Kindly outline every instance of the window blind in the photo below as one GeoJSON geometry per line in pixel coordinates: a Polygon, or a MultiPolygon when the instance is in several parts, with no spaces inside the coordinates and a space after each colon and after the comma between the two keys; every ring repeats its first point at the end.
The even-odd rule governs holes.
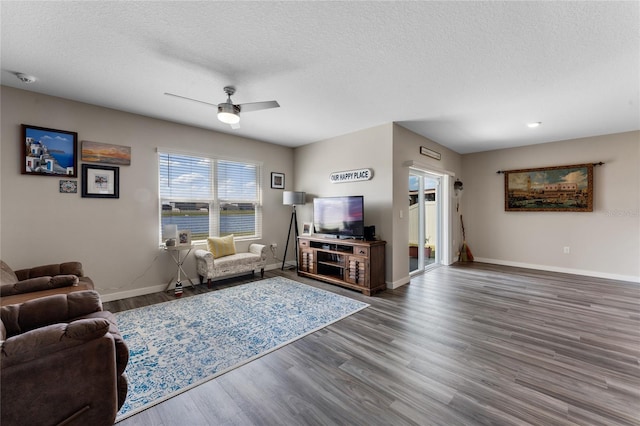
{"type": "MultiPolygon", "coordinates": [[[[233,234],[238,238],[260,238],[262,221],[261,194],[261,166],[256,163],[233,161],[204,156],[189,155],[166,152],[159,152],[158,156],[161,229],[168,224],[176,224],[179,230],[191,230],[192,241],[204,240],[210,236],[223,236],[233,234]]],[[[161,243],[165,239],[161,235],[161,243]]]]}

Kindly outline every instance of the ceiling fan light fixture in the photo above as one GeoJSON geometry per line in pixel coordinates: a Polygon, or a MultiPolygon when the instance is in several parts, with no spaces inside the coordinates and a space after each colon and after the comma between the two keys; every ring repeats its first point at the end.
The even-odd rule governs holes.
{"type": "Polygon", "coordinates": [[[255,102],[240,104],[234,104],[230,97],[235,93],[235,88],[232,86],[226,86],[224,90],[227,95],[227,101],[223,103],[217,104],[166,92],[165,95],[176,97],[197,102],[211,106],[217,107],[217,116],[220,122],[230,125],[232,129],[239,129],[240,113],[249,112],[273,108],[277,108],[280,106],[276,100],[271,101],[255,102]]]}
{"type": "Polygon", "coordinates": [[[218,107],[218,112],[217,116],[220,121],[227,124],[235,124],[239,123],[240,119],[238,112],[233,104],[225,103],[227,104],[220,104],[218,107]]]}
{"type": "Polygon", "coordinates": [[[218,115],[218,119],[222,122],[228,124],[235,124],[239,123],[240,119],[241,118],[237,115],[233,113],[223,112],[219,112],[218,115]]]}

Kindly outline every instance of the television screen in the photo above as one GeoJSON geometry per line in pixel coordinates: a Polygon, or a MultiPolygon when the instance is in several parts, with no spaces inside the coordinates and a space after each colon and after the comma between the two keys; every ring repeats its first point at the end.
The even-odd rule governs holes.
{"type": "Polygon", "coordinates": [[[363,196],[344,196],[342,197],[322,197],[314,199],[314,227],[315,233],[322,234],[339,238],[351,238],[364,239],[364,203],[363,196]]]}

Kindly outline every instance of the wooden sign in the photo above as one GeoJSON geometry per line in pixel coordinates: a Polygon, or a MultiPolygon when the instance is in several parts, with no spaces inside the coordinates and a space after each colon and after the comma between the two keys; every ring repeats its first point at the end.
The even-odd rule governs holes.
{"type": "Polygon", "coordinates": [[[366,168],[364,169],[360,169],[345,171],[338,172],[334,172],[330,174],[330,182],[335,184],[336,183],[341,183],[372,180],[373,176],[373,170],[366,168]]]}
{"type": "Polygon", "coordinates": [[[441,160],[441,155],[440,153],[427,148],[421,145],[420,150],[420,154],[433,158],[437,160],[441,160]]]}

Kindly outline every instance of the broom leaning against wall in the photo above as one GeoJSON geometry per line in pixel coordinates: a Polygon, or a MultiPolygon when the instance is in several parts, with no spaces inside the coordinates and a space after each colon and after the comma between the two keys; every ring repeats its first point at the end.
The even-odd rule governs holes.
{"type": "MultiPolygon", "coordinates": [[[[461,262],[473,261],[474,259],[470,249],[466,241],[466,237],[462,214],[460,214],[463,242],[461,247],[459,251],[459,256],[458,261],[461,262]]],[[[459,212],[459,200],[462,194],[463,188],[463,184],[460,180],[456,179],[454,183],[454,191],[456,198],[456,211],[459,212]]]]}
{"type": "Polygon", "coordinates": [[[473,254],[472,253],[466,241],[465,229],[464,226],[463,219],[462,215],[460,215],[462,230],[463,242],[461,247],[458,261],[465,262],[469,261],[470,262],[474,260],[473,254]]]}

